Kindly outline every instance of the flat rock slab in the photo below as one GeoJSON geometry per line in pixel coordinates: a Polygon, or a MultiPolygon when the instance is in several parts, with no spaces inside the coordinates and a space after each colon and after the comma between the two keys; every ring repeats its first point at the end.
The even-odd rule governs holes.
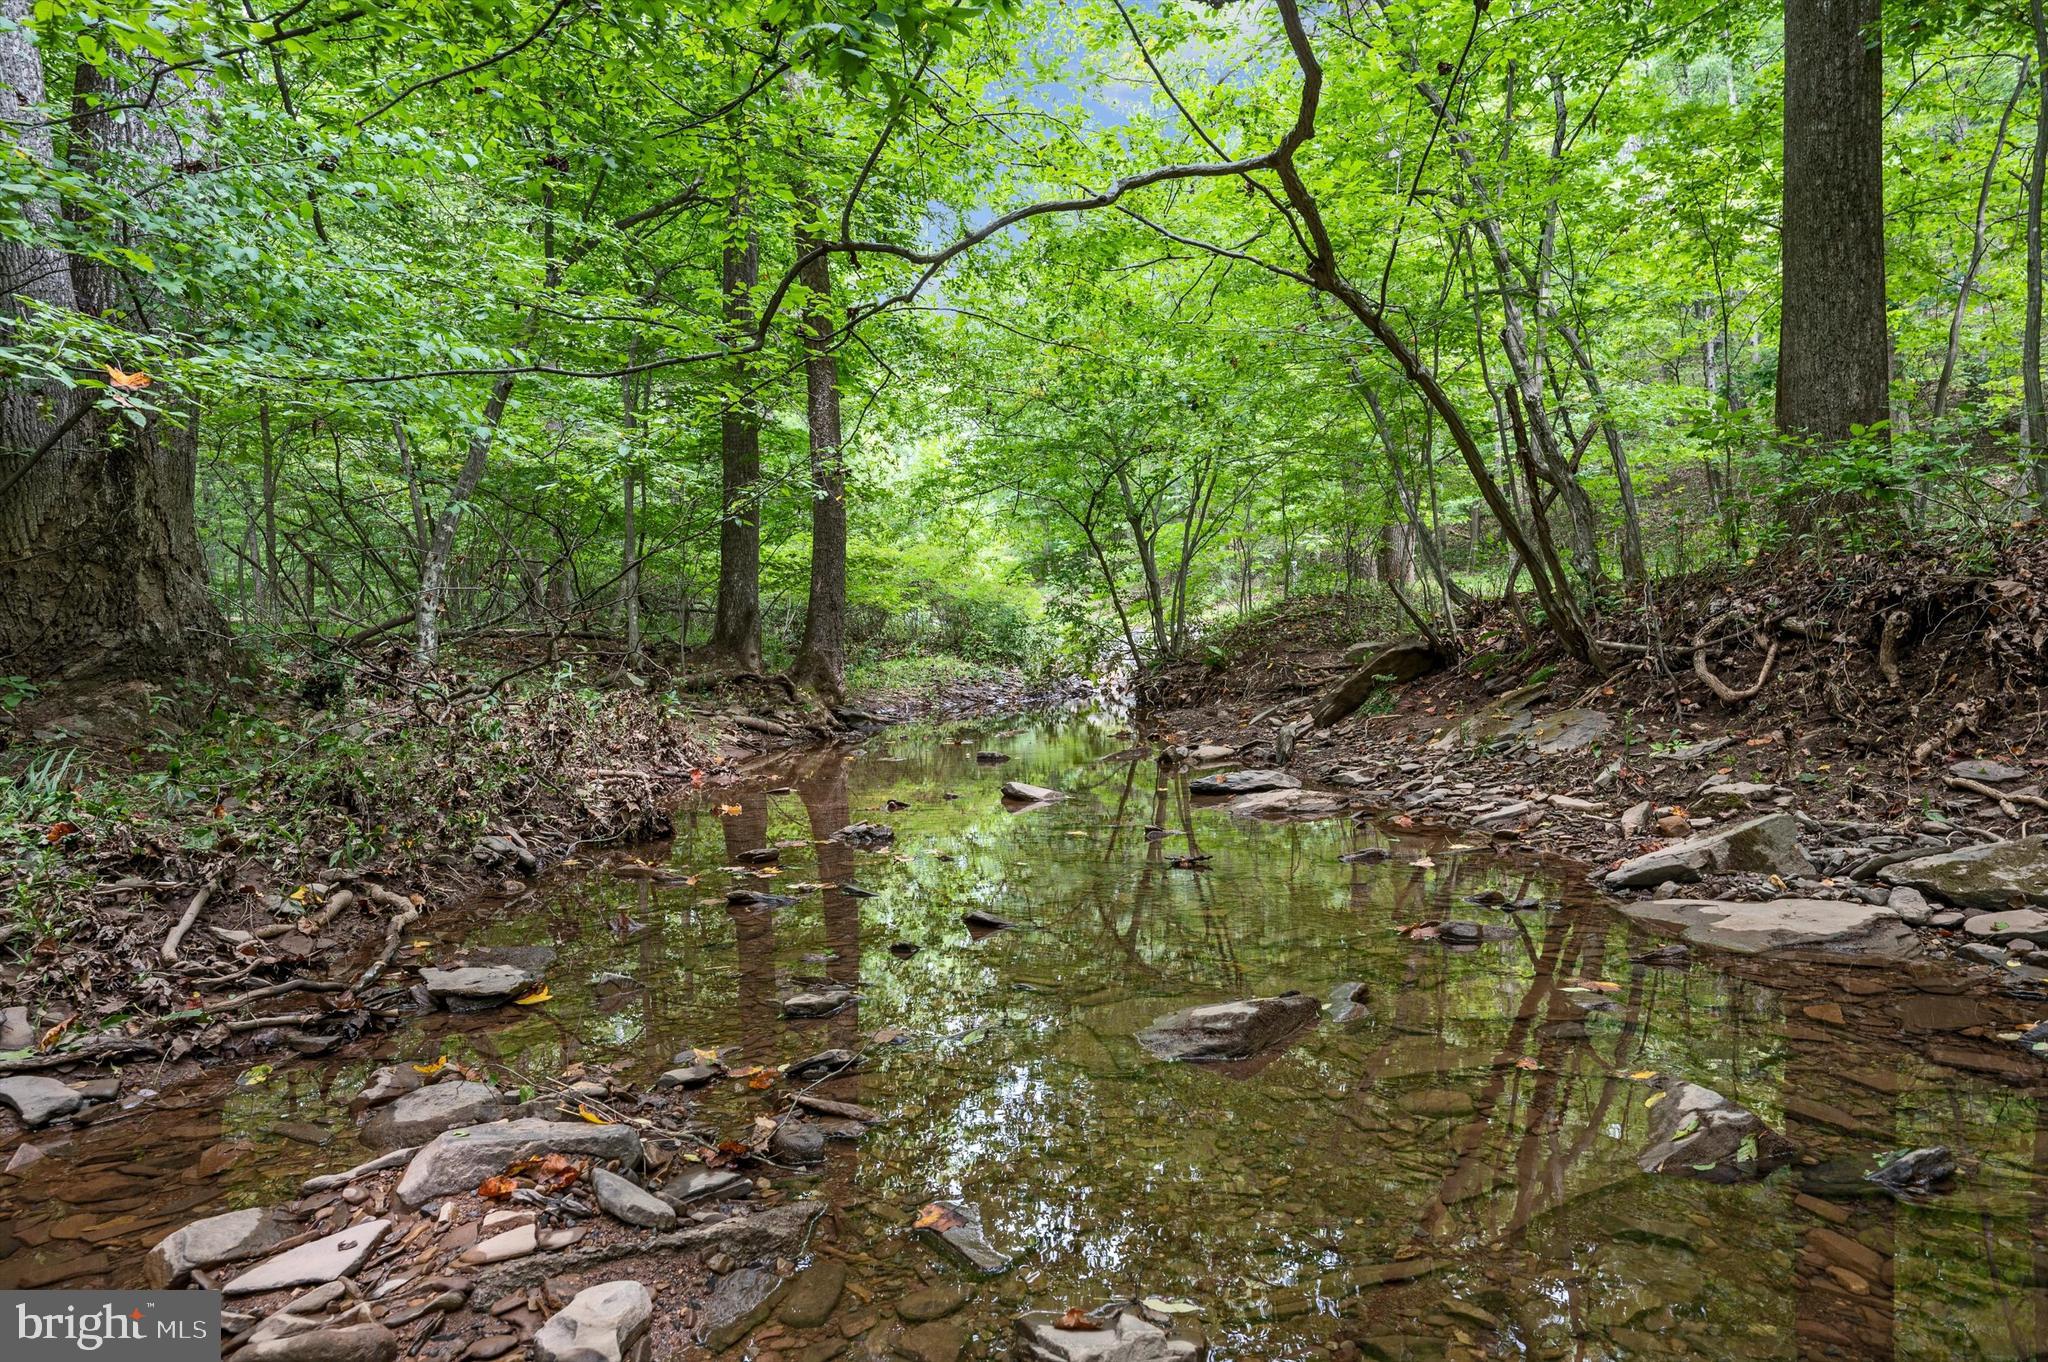
{"type": "Polygon", "coordinates": [[[1536,753],[1548,755],[1568,754],[1586,750],[1613,729],[1613,720],[1606,712],[1590,709],[1569,708],[1558,710],[1531,721],[1522,734],[1524,742],[1536,753]]]}
{"type": "Polygon", "coordinates": [[[1922,946],[1916,933],[1889,907],[1849,901],[1786,898],[1762,902],[1672,899],[1629,902],[1619,905],[1620,911],[1635,920],[1677,927],[1686,943],[1752,955],[1799,955],[1803,957],[1855,957],[1902,960],[1918,957],[1922,946]]]}
{"type": "Polygon", "coordinates": [[[398,1184],[396,1193],[403,1204],[414,1208],[437,1196],[473,1190],[484,1178],[505,1172],[506,1166],[519,1159],[554,1152],[591,1156],[635,1168],[640,1162],[641,1146],[638,1134],[626,1125],[559,1122],[528,1118],[464,1127],[444,1132],[418,1150],[398,1184]]]}
{"type": "Polygon", "coordinates": [[[1879,870],[1879,878],[1888,884],[1910,886],[1960,908],[1986,912],[2017,907],[2048,907],[2048,834],[2007,841],[1896,863],[1879,870]]]}
{"type": "Polygon", "coordinates": [[[784,1016],[797,1019],[820,1018],[833,1015],[852,1002],[854,995],[850,989],[834,986],[800,992],[783,1000],[781,1007],[784,1016]]]}
{"type": "Polygon", "coordinates": [[[986,1237],[979,1207],[955,1201],[939,1201],[927,1204],[918,1228],[967,1265],[987,1274],[1001,1273],[1013,1266],[1014,1258],[995,1247],[986,1237]]]}
{"type": "Polygon", "coordinates": [[[2023,938],[2039,943],[2048,940],[2048,912],[2036,909],[2017,909],[1976,914],[1966,919],[1961,929],[1971,937],[2003,943],[2023,938]]]}
{"type": "Polygon", "coordinates": [[[1197,1006],[1162,1016],[1138,1034],[1139,1043],[1156,1058],[1172,1061],[1238,1060],[1249,1058],[1284,1043],[1320,1018],[1321,1006],[1314,998],[1299,993],[1274,997],[1254,998],[1197,1006]]]}
{"type": "Polygon", "coordinates": [[[777,1317],[781,1323],[796,1328],[815,1328],[824,1324],[837,1306],[845,1286],[847,1271],[845,1265],[830,1259],[821,1259],[793,1277],[777,1309],[777,1317]]]}
{"type": "Polygon", "coordinates": [[[1669,882],[1692,883],[1708,875],[1742,873],[1773,874],[1788,878],[1813,874],[1813,866],[1797,843],[1797,823],[1790,814],[1779,812],[1752,818],[1681,841],[1629,860],[1607,874],[1604,881],[1613,888],[1645,888],[1669,882]]]}
{"type": "Polygon", "coordinates": [[[429,995],[440,1005],[452,1011],[479,1010],[503,1004],[532,991],[539,979],[533,974],[517,964],[472,965],[449,969],[425,968],[421,970],[421,979],[429,995]]]}
{"type": "Polygon", "coordinates": [[[2000,784],[2027,779],[2031,773],[2024,769],[1993,760],[1971,759],[1955,762],[1947,768],[1948,774],[1961,779],[1990,784],[2000,784]]]}
{"type": "Polygon", "coordinates": [[[425,1078],[417,1066],[403,1063],[381,1066],[372,1072],[369,1083],[351,1102],[351,1109],[359,1111],[390,1103],[425,1086],[425,1078]]]}
{"type": "Polygon", "coordinates": [[[1285,771],[1273,769],[1255,769],[1220,773],[1195,777],[1188,782],[1189,794],[1201,796],[1230,796],[1299,789],[1301,785],[1300,779],[1285,771]]]}
{"type": "Polygon", "coordinates": [[[54,1079],[37,1075],[18,1075],[0,1079],[0,1104],[15,1111],[25,1126],[36,1127],[72,1114],[84,1105],[84,1097],[71,1087],[54,1079]]]}
{"type": "Polygon", "coordinates": [[[1343,796],[1325,792],[1296,789],[1280,789],[1243,795],[1232,800],[1226,807],[1231,814],[1242,817],[1278,819],[1312,819],[1338,816],[1350,810],[1350,801],[1343,796]]]}
{"type": "Polygon", "coordinates": [[[243,1362],[394,1362],[400,1346],[398,1335],[385,1325],[374,1323],[356,1323],[337,1327],[320,1328],[251,1342],[234,1355],[243,1362]]]}
{"type": "Polygon", "coordinates": [[[1085,1331],[1058,1328],[1061,1314],[1050,1311],[1034,1311],[1016,1318],[1014,1329],[1018,1355],[1033,1362],[1192,1362],[1207,1355],[1205,1346],[1198,1340],[1176,1336],[1129,1309],[1104,1322],[1107,1327],[1085,1331]]]}
{"type": "Polygon", "coordinates": [[[715,1169],[698,1166],[687,1169],[664,1185],[660,1194],[671,1205],[680,1207],[695,1202],[734,1199],[751,1197],[756,1190],[753,1181],[744,1175],[728,1169],[715,1169]]]}
{"type": "Polygon", "coordinates": [[[1001,787],[1001,799],[1030,804],[1047,802],[1065,799],[1066,795],[1060,791],[1019,781],[1006,781],[1001,787]]]}
{"type": "Polygon", "coordinates": [[[375,1111],[361,1129],[360,1138],[367,1147],[378,1150],[390,1150],[422,1143],[447,1130],[494,1121],[504,1115],[502,1099],[496,1089],[486,1084],[468,1081],[443,1082],[406,1093],[375,1111]]]}
{"type": "Polygon", "coordinates": [[[194,1269],[208,1269],[224,1262],[252,1256],[296,1233],[298,1226],[280,1219],[271,1208],[257,1207],[227,1213],[196,1221],[171,1232],[151,1249],[144,1262],[144,1278],[152,1288],[160,1290],[186,1286],[194,1269]]]}
{"type": "Polygon", "coordinates": [[[297,1247],[264,1262],[223,1284],[222,1290],[225,1295],[253,1294],[302,1285],[321,1285],[349,1275],[361,1265],[391,1226],[388,1220],[378,1219],[351,1226],[325,1237],[297,1247]]]}
{"type": "Polygon", "coordinates": [[[624,1362],[647,1333],[653,1313],[652,1297],[645,1286],[633,1280],[606,1282],[580,1291],[565,1308],[549,1319],[533,1337],[533,1354],[537,1362],[624,1362]]]}
{"type": "Polygon", "coordinates": [[[627,1178],[603,1169],[593,1169],[590,1175],[592,1190],[601,1209],[621,1222],[639,1227],[661,1230],[672,1229],[677,1220],[674,1208],[627,1178]]]}

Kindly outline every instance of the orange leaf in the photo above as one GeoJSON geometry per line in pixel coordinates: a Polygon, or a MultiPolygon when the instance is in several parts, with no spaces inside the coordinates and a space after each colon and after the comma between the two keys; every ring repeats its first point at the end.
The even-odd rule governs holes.
{"type": "Polygon", "coordinates": [[[740,815],[743,811],[743,806],[736,804],[728,804],[720,803],[717,807],[719,815],[725,817],[732,817],[740,815]]]}
{"type": "Polygon", "coordinates": [[[748,1081],[749,1089],[757,1091],[765,1090],[773,1086],[777,1080],[777,1076],[773,1071],[764,1070],[753,1075],[748,1081]]]}
{"type": "Polygon", "coordinates": [[[1532,1057],[1523,1057],[1515,1060],[1515,1067],[1524,1070],[1537,1070],[1541,1067],[1539,1061],[1532,1057]]]}
{"type": "Polygon", "coordinates": [[[1070,1306],[1057,1321],[1055,1327],[1067,1331],[1100,1331],[1106,1328],[1105,1323],[1091,1317],[1076,1306],[1070,1306]]]}
{"type": "Polygon", "coordinates": [[[138,391],[149,386],[153,380],[145,372],[139,371],[128,373],[111,364],[105,364],[105,368],[113,387],[129,391],[138,391]]]}
{"type": "Polygon", "coordinates": [[[951,1207],[935,1202],[923,1206],[913,1223],[914,1228],[940,1233],[959,1228],[967,1223],[965,1217],[951,1207]]]}
{"type": "Polygon", "coordinates": [[[76,825],[67,821],[59,821],[52,824],[46,829],[45,836],[46,844],[55,845],[78,831],[76,825]]]}
{"type": "Polygon", "coordinates": [[[486,1179],[476,1190],[477,1196],[489,1200],[502,1200],[510,1198],[518,1185],[516,1179],[503,1175],[496,1175],[486,1179]]]}

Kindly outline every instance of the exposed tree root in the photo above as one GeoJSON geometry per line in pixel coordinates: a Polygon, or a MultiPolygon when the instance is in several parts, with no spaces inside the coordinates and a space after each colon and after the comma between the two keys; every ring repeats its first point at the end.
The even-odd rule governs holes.
{"type": "Polygon", "coordinates": [[[1707,661],[1709,653],[1708,638],[1724,616],[1717,616],[1706,623],[1695,637],[1692,662],[1694,672],[1722,702],[1731,705],[1741,704],[1759,695],[1770,680],[1780,651],[1779,640],[1769,636],[1761,629],[1756,630],[1757,641],[1765,645],[1766,653],[1755,681],[1745,688],[1731,687],[1714,674],[1707,661]]]}

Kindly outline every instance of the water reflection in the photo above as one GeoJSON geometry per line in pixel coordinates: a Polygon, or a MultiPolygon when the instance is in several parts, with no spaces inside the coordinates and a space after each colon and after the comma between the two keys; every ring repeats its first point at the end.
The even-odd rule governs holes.
{"type": "MultiPolygon", "coordinates": [[[[748,788],[681,813],[673,845],[640,852],[698,878],[673,887],[602,872],[558,875],[538,897],[439,926],[438,956],[475,944],[554,944],[553,1005],[512,1016],[423,1019],[379,1054],[487,1058],[538,1077],[577,1063],[646,1083],[685,1048],[735,1046],[747,1063],[784,1063],[832,1046],[869,1051],[867,1067],[819,1090],[891,1114],[858,1145],[834,1146],[821,1186],[841,1209],[826,1233],[877,1312],[923,1281],[964,1280],[904,1235],[915,1207],[939,1195],[974,1201],[1020,1268],[986,1283],[956,1321],[988,1345],[1015,1309],[1147,1290],[1197,1299],[1221,1357],[1287,1357],[1363,1339],[1379,1354],[1574,1357],[2015,1357],[2043,1347],[2048,1140],[2032,1066],[1992,1040],[2034,1005],[1962,996],[1932,967],[1796,970],[1715,959],[1672,970],[1630,960],[1651,943],[1541,867],[1482,846],[1385,834],[1345,823],[1251,825],[1207,806],[1148,762],[1103,760],[1124,743],[1104,727],[1067,724],[894,739],[869,753],[817,753],[775,774],[788,793],[748,788]],[[1131,1039],[1153,1017],[1197,1001],[1295,989],[1322,994],[1346,980],[1365,983],[1364,1016],[1324,1026],[1266,1062],[1225,1071],[1160,1065],[1131,1039]],[[1759,1183],[1642,1173],[1655,1074],[1681,1075],[1751,1107],[1798,1143],[1802,1160],[1759,1183]],[[1915,1206],[1868,1197],[1858,1175],[1882,1151],[1937,1142],[1967,1156],[1960,1190],[1915,1206]],[[827,1020],[787,1021],[780,999],[819,979],[854,987],[858,1001],[827,1020]],[[1068,790],[1069,802],[1012,812],[994,797],[1005,777],[1068,790]],[[1458,949],[1398,929],[1444,917],[1481,923],[1485,943],[1458,949]],[[859,819],[894,824],[895,848],[856,852],[831,836],[859,819]],[[971,908],[1020,924],[976,941],[959,919],[971,908]],[[728,904],[734,887],[796,896],[783,908],[728,904]],[[742,853],[779,846],[777,874],[744,867],[742,853]],[[1340,854],[1382,846],[1384,862],[1342,864],[1340,854]],[[1509,911],[1469,899],[1552,904],[1509,911]]],[[[306,1171],[353,1160],[343,1106],[373,1055],[307,1065],[147,1127],[151,1143],[185,1150],[168,1176],[197,1204],[271,1197],[306,1171]],[[285,1122],[324,1123],[339,1133],[327,1148],[276,1136],[285,1122]],[[191,1156],[240,1142],[248,1153],[202,1176],[191,1156]]],[[[54,1189],[133,1163],[134,1134],[86,1133],[53,1160],[65,1178],[0,1189],[4,1270],[81,1281],[123,1278],[119,1248],[155,1236],[130,1223],[94,1264],[75,1217],[94,1203],[43,1200],[54,1189]]],[[[734,1082],[703,1094],[697,1116],[732,1131],[787,1100],[734,1082]]]]}

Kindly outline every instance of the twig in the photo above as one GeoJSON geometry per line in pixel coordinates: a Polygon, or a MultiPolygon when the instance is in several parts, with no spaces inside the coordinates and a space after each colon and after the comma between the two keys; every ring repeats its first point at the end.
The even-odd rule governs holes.
{"type": "Polygon", "coordinates": [[[387,897],[406,904],[404,909],[394,915],[388,924],[385,943],[379,957],[366,968],[353,984],[353,991],[359,992],[366,987],[389,965],[399,949],[404,928],[421,915],[421,909],[386,891],[372,887],[370,891],[372,897],[382,901],[387,897]]]}
{"type": "Polygon", "coordinates": [[[2017,811],[2010,806],[2014,804],[2028,804],[2048,811],[2048,798],[2028,793],[2002,791],[1981,782],[1957,776],[1943,776],[1944,783],[1949,787],[1990,798],[1998,801],[2009,817],[2017,817],[2017,811]]]}
{"type": "Polygon", "coordinates": [[[225,873],[225,865],[215,869],[204,886],[195,894],[178,923],[173,927],[163,943],[160,952],[161,961],[167,965],[178,963],[180,944],[218,888],[225,873]]]}

